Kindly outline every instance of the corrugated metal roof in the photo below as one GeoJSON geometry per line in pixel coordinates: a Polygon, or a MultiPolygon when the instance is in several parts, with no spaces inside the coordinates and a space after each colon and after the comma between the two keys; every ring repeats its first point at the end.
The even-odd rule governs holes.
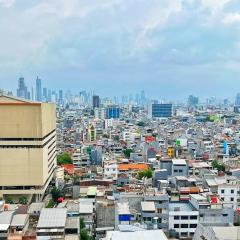
{"type": "Polygon", "coordinates": [[[38,229],[41,228],[60,228],[65,227],[66,220],[67,216],[67,209],[65,208],[55,208],[51,209],[43,208],[41,212],[37,227],[38,229]]]}

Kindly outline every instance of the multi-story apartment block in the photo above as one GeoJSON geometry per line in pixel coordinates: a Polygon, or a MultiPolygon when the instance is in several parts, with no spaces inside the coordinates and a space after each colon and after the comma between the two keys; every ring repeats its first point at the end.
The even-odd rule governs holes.
{"type": "Polygon", "coordinates": [[[169,230],[175,230],[177,234],[178,233],[180,238],[184,238],[193,237],[194,234],[198,224],[199,214],[199,212],[189,203],[171,202],[169,205],[169,230]]]}
{"type": "Polygon", "coordinates": [[[18,199],[20,195],[25,195],[30,199],[38,201],[42,198],[53,176],[56,165],[56,129],[55,108],[55,104],[32,102],[2,95],[0,95],[0,179],[0,197],[6,197],[10,195],[18,199]]]}

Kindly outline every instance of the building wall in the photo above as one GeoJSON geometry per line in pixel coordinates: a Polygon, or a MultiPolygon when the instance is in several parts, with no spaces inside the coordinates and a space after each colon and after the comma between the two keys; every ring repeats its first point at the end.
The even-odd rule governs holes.
{"type": "Polygon", "coordinates": [[[191,227],[192,224],[197,225],[198,223],[198,211],[179,211],[175,212],[171,211],[169,213],[169,231],[170,229],[174,230],[179,233],[180,237],[182,236],[182,233],[187,233],[188,237],[192,236],[196,229],[196,227],[191,227]],[[189,218],[184,220],[182,219],[181,219],[182,216],[185,216],[189,218]],[[195,219],[190,219],[190,216],[194,216],[197,218],[195,219]],[[179,219],[174,219],[175,215],[179,217],[179,219]],[[187,228],[183,228],[183,225],[187,225],[187,228]],[[177,224],[180,227],[176,227],[177,224]]]}
{"type": "Polygon", "coordinates": [[[55,104],[23,102],[0,97],[0,180],[0,195],[4,194],[8,194],[8,189],[10,194],[15,194],[22,193],[26,193],[27,190],[31,192],[30,187],[37,189],[41,193],[51,179],[56,165],[56,134],[55,130],[56,126],[55,108],[55,104]],[[13,189],[11,190],[7,187],[19,187],[19,190],[13,189]],[[30,189],[23,189],[26,187],[30,189]]]}

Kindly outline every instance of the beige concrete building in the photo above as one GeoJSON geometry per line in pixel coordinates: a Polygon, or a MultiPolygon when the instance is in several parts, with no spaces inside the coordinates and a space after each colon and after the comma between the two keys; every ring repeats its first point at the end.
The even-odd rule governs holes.
{"type": "Polygon", "coordinates": [[[36,201],[41,199],[53,176],[56,165],[56,127],[55,104],[32,102],[7,96],[0,94],[0,198],[10,195],[13,199],[17,199],[22,195],[26,195],[36,201]]]}

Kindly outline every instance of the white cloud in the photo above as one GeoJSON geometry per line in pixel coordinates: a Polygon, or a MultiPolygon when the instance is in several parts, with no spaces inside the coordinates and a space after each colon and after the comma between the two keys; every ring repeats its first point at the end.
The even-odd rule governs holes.
{"type": "Polygon", "coordinates": [[[0,7],[1,5],[8,8],[12,6],[15,2],[15,0],[0,0],[0,7]]]}
{"type": "Polygon", "coordinates": [[[230,3],[233,0],[202,0],[201,3],[203,8],[209,9],[212,13],[213,14],[214,14],[220,11],[224,8],[226,4],[230,3]]]}
{"type": "Polygon", "coordinates": [[[225,25],[229,25],[233,24],[240,23],[240,13],[230,13],[226,14],[222,21],[225,25]]]}

